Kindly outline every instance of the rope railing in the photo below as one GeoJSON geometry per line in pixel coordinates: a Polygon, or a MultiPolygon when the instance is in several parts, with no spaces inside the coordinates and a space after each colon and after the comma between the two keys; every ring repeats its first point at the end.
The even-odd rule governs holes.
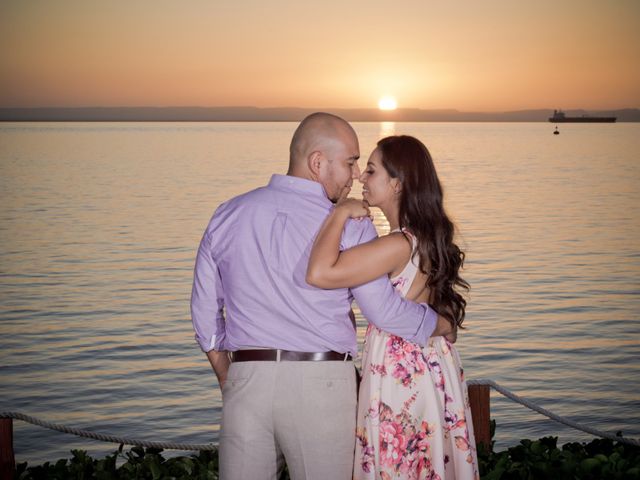
{"type": "Polygon", "coordinates": [[[52,423],[27,415],[17,412],[0,412],[0,418],[10,418],[24,421],[31,424],[49,429],[82,437],[106,442],[129,445],[139,446],[147,448],[155,448],[177,450],[214,450],[218,446],[214,444],[192,444],[169,442],[161,442],[140,440],[93,432],[52,423]]]}
{"type": "MultiPolygon", "coordinates": [[[[18,412],[0,412],[0,418],[9,418],[24,421],[45,428],[86,438],[107,442],[151,448],[156,448],[176,450],[213,450],[217,448],[217,444],[193,444],[170,442],[162,442],[133,439],[89,431],[52,423],[18,412]]],[[[553,413],[532,402],[520,397],[504,387],[489,379],[467,380],[469,386],[475,385],[488,386],[515,402],[520,404],[557,422],[592,435],[617,441],[621,443],[640,446],[640,440],[621,436],[583,425],[553,413]]]]}
{"type": "Polygon", "coordinates": [[[597,437],[609,439],[617,441],[621,443],[640,446],[640,440],[636,439],[623,437],[612,433],[603,431],[587,426],[585,426],[549,411],[532,402],[525,399],[515,394],[509,390],[490,379],[467,380],[467,385],[482,385],[489,386],[507,398],[549,418],[555,421],[573,428],[593,435],[597,437]]]}

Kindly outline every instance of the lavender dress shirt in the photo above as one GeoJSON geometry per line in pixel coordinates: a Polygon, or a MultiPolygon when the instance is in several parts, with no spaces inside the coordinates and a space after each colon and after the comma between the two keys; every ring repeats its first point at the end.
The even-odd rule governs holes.
{"type": "MultiPolygon", "coordinates": [[[[199,246],[195,267],[191,301],[191,311],[195,337],[203,351],[267,348],[309,352],[334,351],[356,355],[357,347],[356,333],[349,315],[351,303],[354,298],[367,320],[381,329],[422,345],[426,344],[436,325],[437,314],[427,306],[407,301],[397,294],[386,276],[354,288],[325,290],[310,286],[305,280],[310,251],[321,224],[333,206],[319,183],[291,176],[273,175],[268,185],[231,199],[220,206],[212,217],[199,246]]],[[[347,222],[341,241],[341,248],[345,249],[373,239],[378,235],[370,219],[347,222]]]]}

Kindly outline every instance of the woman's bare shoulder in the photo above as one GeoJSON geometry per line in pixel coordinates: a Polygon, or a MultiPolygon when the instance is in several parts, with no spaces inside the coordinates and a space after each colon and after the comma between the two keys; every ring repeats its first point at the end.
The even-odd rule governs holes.
{"type": "Polygon", "coordinates": [[[399,249],[405,250],[410,253],[412,249],[412,235],[408,232],[404,233],[399,231],[393,231],[379,238],[380,240],[384,239],[384,243],[399,249]]]}
{"type": "Polygon", "coordinates": [[[397,259],[397,266],[406,263],[410,257],[412,250],[412,246],[409,239],[409,242],[406,236],[400,232],[392,232],[375,239],[377,249],[383,250],[387,256],[391,256],[397,259]]]}

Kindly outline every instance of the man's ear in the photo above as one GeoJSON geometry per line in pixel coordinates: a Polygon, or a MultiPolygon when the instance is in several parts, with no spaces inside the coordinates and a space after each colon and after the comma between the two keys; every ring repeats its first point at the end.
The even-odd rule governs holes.
{"type": "Polygon", "coordinates": [[[320,151],[313,151],[308,155],[307,160],[309,170],[314,176],[318,177],[320,174],[323,156],[320,151]]]}

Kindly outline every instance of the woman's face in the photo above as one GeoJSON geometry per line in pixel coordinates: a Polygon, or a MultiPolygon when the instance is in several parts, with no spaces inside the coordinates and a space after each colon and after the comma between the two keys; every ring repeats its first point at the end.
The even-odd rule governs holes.
{"type": "Polygon", "coordinates": [[[360,177],[360,181],[363,185],[363,199],[371,206],[383,208],[392,204],[398,196],[396,192],[398,191],[399,183],[398,179],[391,178],[382,163],[382,155],[377,147],[369,157],[365,170],[360,177]]]}

